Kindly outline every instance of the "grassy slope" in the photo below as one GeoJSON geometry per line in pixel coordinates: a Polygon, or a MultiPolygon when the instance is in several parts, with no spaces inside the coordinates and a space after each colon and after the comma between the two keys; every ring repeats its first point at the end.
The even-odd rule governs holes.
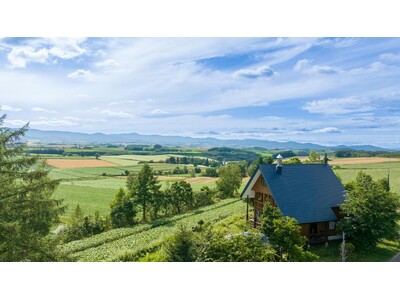
{"type": "Polygon", "coordinates": [[[173,234],[177,227],[182,224],[189,226],[193,226],[200,220],[207,222],[216,222],[236,214],[244,213],[245,205],[242,200],[234,199],[227,199],[213,205],[199,209],[195,211],[165,219],[156,221],[152,224],[144,224],[128,229],[120,229],[112,230],[102,234],[79,241],[72,242],[64,246],[64,250],[68,253],[72,253],[73,257],[80,261],[106,261],[119,260],[121,256],[132,255],[141,251],[151,250],[155,247],[160,245],[164,239],[173,234]]]}

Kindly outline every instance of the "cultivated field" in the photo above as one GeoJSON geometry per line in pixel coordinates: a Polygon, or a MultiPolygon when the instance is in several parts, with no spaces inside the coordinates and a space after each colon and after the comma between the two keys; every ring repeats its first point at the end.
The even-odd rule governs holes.
{"type": "Polygon", "coordinates": [[[79,261],[119,261],[129,257],[134,257],[141,252],[149,251],[161,245],[163,241],[174,233],[178,226],[182,224],[190,227],[196,225],[198,221],[210,222],[214,224],[233,215],[244,215],[245,209],[245,205],[242,200],[234,199],[226,199],[216,204],[199,209],[192,212],[155,221],[151,224],[146,224],[138,225],[132,228],[115,229],[89,238],[72,242],[63,246],[63,250],[67,253],[72,254],[73,257],[79,261]]]}
{"type": "Polygon", "coordinates": [[[377,163],[394,162],[400,162],[400,158],[394,158],[374,157],[359,157],[355,158],[334,158],[330,161],[329,162],[330,165],[345,165],[364,164],[373,164],[377,163]]]}
{"type": "Polygon", "coordinates": [[[106,161],[94,159],[47,159],[47,164],[53,167],[60,169],[76,168],[95,167],[107,167],[116,166],[116,164],[106,161]]]}

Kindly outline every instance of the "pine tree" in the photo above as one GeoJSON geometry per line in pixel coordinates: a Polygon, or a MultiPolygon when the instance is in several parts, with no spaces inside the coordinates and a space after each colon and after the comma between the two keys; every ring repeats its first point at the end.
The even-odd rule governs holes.
{"type": "Polygon", "coordinates": [[[135,174],[129,174],[127,181],[128,197],[131,199],[142,208],[142,221],[145,222],[147,217],[149,205],[154,206],[161,207],[161,203],[157,203],[162,200],[160,189],[161,185],[159,184],[154,172],[152,168],[148,164],[144,164],[142,168],[137,175],[135,174]]]}
{"type": "Polygon", "coordinates": [[[28,124],[18,130],[12,130],[2,126],[6,117],[4,114],[0,119],[0,240],[0,261],[55,261],[59,259],[54,239],[51,239],[50,230],[58,221],[65,208],[62,205],[62,201],[54,198],[53,193],[60,182],[52,179],[48,176],[49,172],[44,163],[37,156],[31,157],[24,155],[25,145],[18,142],[27,130],[28,124]]]}

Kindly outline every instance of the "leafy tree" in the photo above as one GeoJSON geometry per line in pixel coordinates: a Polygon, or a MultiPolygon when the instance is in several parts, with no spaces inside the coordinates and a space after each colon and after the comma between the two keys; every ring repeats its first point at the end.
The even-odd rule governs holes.
{"type": "Polygon", "coordinates": [[[177,181],[172,184],[170,190],[171,203],[176,209],[178,213],[181,213],[183,205],[184,207],[185,205],[188,209],[192,208],[193,204],[193,192],[192,188],[190,184],[184,181],[177,181]]]}
{"type": "Polygon", "coordinates": [[[215,190],[211,190],[209,187],[205,186],[203,186],[200,191],[194,192],[194,205],[197,207],[208,205],[213,203],[213,198],[215,194],[215,190]]]}
{"type": "Polygon", "coordinates": [[[232,163],[222,166],[219,170],[219,178],[216,182],[217,188],[220,193],[221,198],[233,197],[237,192],[240,187],[242,182],[242,178],[240,168],[238,165],[232,163]]]}
{"type": "Polygon", "coordinates": [[[218,173],[216,168],[210,167],[205,169],[205,173],[204,175],[208,177],[218,177],[218,173]]]}
{"type": "Polygon", "coordinates": [[[98,153],[96,153],[95,156],[96,159],[98,160],[100,156],[100,154],[98,153]]]}
{"type": "Polygon", "coordinates": [[[132,173],[128,177],[127,181],[128,197],[133,200],[136,204],[140,205],[142,209],[142,221],[146,222],[147,210],[149,205],[154,205],[161,206],[156,202],[162,201],[160,190],[161,185],[159,184],[154,172],[152,168],[146,163],[142,168],[137,175],[132,173]]]}
{"type": "Polygon", "coordinates": [[[398,222],[400,215],[398,211],[400,207],[399,197],[395,194],[386,190],[385,186],[377,182],[373,181],[372,177],[360,171],[351,186],[353,188],[347,192],[345,202],[340,207],[346,217],[341,223],[341,227],[352,240],[356,248],[360,251],[369,251],[375,248],[379,240],[386,238],[390,239],[396,237],[398,230],[398,222]]]}
{"type": "Polygon", "coordinates": [[[194,233],[183,225],[181,225],[176,233],[165,242],[162,247],[166,261],[173,262],[195,262],[197,255],[197,247],[195,238],[194,233]]]}
{"type": "Polygon", "coordinates": [[[309,154],[309,162],[312,163],[320,163],[321,161],[320,155],[315,151],[311,151],[309,154]]]}
{"type": "Polygon", "coordinates": [[[125,192],[121,187],[116,194],[114,200],[110,204],[111,211],[110,216],[112,226],[116,228],[123,227],[128,227],[134,225],[135,221],[136,212],[134,203],[128,196],[125,192]]]}
{"type": "Polygon", "coordinates": [[[267,202],[264,207],[261,223],[261,231],[267,236],[268,240],[277,252],[281,261],[315,261],[318,257],[311,253],[304,250],[304,247],[306,243],[306,238],[301,235],[301,229],[296,219],[287,216],[283,216],[279,209],[277,207],[273,207],[267,202]]]}
{"type": "Polygon", "coordinates": [[[300,159],[296,157],[293,157],[283,162],[285,164],[302,164],[301,160],[300,159]]]}
{"type": "Polygon", "coordinates": [[[49,170],[45,168],[45,163],[40,161],[38,156],[24,156],[25,145],[18,143],[27,130],[27,125],[15,131],[2,126],[6,117],[4,114],[0,119],[0,246],[0,261],[54,261],[62,259],[56,249],[56,242],[50,232],[51,228],[59,221],[59,217],[64,211],[62,201],[54,198],[53,193],[60,182],[52,179],[48,176],[49,170]]]}

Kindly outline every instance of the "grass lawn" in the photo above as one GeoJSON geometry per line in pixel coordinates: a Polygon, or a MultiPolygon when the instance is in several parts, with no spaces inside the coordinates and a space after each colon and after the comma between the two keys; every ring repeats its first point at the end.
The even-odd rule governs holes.
{"type": "MultiPolygon", "coordinates": [[[[387,262],[395,255],[400,251],[400,241],[395,241],[383,240],[377,247],[374,251],[368,254],[363,255],[359,254],[355,254],[351,256],[346,260],[349,262],[387,262]]],[[[340,249],[339,251],[341,241],[330,241],[327,247],[323,244],[319,245],[312,245],[309,251],[319,256],[321,262],[341,262],[340,253],[340,249]]]]}

